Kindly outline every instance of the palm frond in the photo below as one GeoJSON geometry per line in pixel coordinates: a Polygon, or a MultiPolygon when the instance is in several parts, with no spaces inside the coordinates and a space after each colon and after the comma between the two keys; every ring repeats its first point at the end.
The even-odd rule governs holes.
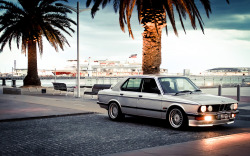
{"type": "Polygon", "coordinates": [[[10,1],[0,0],[0,9],[5,10],[5,11],[0,17],[0,32],[2,32],[0,39],[0,45],[2,49],[3,49],[8,41],[11,49],[11,42],[15,39],[17,43],[18,49],[21,41],[22,51],[24,54],[28,46],[27,43],[29,40],[36,41],[41,56],[43,52],[43,41],[42,37],[44,36],[58,52],[59,46],[62,50],[65,43],[69,45],[67,40],[60,31],[64,32],[70,36],[71,36],[71,32],[75,31],[71,28],[71,24],[76,25],[76,22],[67,17],[67,13],[71,13],[71,10],[65,7],[59,7],[54,4],[57,2],[68,2],[68,0],[34,0],[30,1],[24,0],[18,0],[19,4],[18,6],[10,1]]]}
{"type": "Polygon", "coordinates": [[[140,23],[142,19],[141,12],[142,8],[143,0],[137,0],[136,3],[137,7],[138,19],[139,23],[140,23]]]}
{"type": "Polygon", "coordinates": [[[87,0],[86,5],[88,7],[89,7],[92,1],[93,0],[87,0]]]}
{"type": "Polygon", "coordinates": [[[95,14],[99,9],[99,7],[101,4],[103,0],[95,0],[95,2],[91,10],[92,18],[94,18],[95,14]]]}
{"type": "Polygon", "coordinates": [[[210,2],[211,1],[205,0],[200,0],[200,1],[203,5],[206,12],[207,17],[209,17],[209,14],[212,13],[210,2]]]}
{"type": "Polygon", "coordinates": [[[174,31],[177,36],[178,36],[177,28],[176,27],[174,13],[173,9],[173,5],[172,1],[168,1],[168,3],[164,3],[164,7],[166,11],[172,26],[174,31]]]}
{"type": "MultiPolygon", "coordinates": [[[[182,16],[183,18],[183,14],[181,13],[183,13],[180,9],[179,6],[176,6],[176,9],[179,16],[179,19],[181,23],[181,25],[185,33],[186,33],[185,27],[183,21],[182,16]]],[[[184,13],[184,18],[185,18],[185,14],[184,13]]]]}
{"type": "Polygon", "coordinates": [[[126,11],[127,23],[129,34],[134,40],[134,38],[131,27],[130,20],[130,19],[132,15],[133,9],[136,3],[136,0],[130,0],[132,1],[127,1],[126,6],[126,11]]]}
{"type": "Polygon", "coordinates": [[[118,0],[114,0],[113,3],[113,7],[116,14],[119,8],[120,1],[118,0]]]}
{"type": "Polygon", "coordinates": [[[119,13],[119,20],[120,26],[122,31],[125,32],[124,23],[125,22],[126,24],[126,21],[124,12],[126,5],[125,7],[124,0],[120,0],[119,13]]]}
{"type": "MultiPolygon", "coordinates": [[[[183,29],[186,34],[185,24],[184,26],[184,21],[188,16],[193,29],[197,29],[196,21],[204,34],[204,23],[196,4],[197,1],[193,0],[113,0],[114,11],[117,12],[119,11],[119,20],[120,26],[122,31],[125,31],[124,27],[126,23],[128,28],[129,33],[133,38],[130,20],[132,13],[134,7],[137,6],[138,20],[141,24],[143,16],[143,12],[145,11],[145,7],[151,9],[153,14],[151,18],[157,28],[158,24],[158,17],[154,14],[159,13],[155,10],[159,9],[166,13],[169,20],[176,35],[178,36],[178,34],[175,19],[175,13],[177,13],[183,29]],[[119,8],[117,7],[119,3],[119,8]]],[[[86,6],[89,7],[92,1],[94,3],[92,9],[91,14],[94,19],[95,14],[99,9],[97,8],[102,4],[103,9],[111,0],[87,0],[86,6]]],[[[206,13],[207,18],[212,12],[211,7],[210,0],[200,0],[200,4],[201,3],[206,13]]],[[[160,22],[166,22],[166,19],[160,19],[160,22]]],[[[227,4],[230,0],[226,0],[227,4]]]]}

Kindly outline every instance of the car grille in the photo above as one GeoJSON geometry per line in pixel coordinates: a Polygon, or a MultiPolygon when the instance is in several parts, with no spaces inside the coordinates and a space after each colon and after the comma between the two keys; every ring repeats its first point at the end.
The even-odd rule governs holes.
{"type": "Polygon", "coordinates": [[[213,112],[224,111],[230,111],[231,110],[230,106],[232,105],[230,104],[222,104],[220,105],[213,105],[213,112]]]}

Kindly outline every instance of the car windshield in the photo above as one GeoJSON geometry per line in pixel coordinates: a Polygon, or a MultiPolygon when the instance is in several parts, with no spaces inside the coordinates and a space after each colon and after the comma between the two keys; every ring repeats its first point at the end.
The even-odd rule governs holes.
{"type": "Polygon", "coordinates": [[[160,82],[162,89],[164,93],[164,94],[171,93],[175,93],[176,95],[180,93],[187,93],[200,92],[199,88],[188,78],[182,77],[161,77],[160,79],[159,77],[159,82],[160,82]]]}

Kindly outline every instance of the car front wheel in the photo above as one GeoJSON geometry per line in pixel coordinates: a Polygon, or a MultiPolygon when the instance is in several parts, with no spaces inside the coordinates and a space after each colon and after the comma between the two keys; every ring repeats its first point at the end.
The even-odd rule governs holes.
{"type": "Polygon", "coordinates": [[[109,118],[112,120],[117,120],[115,121],[122,119],[124,116],[122,113],[118,104],[114,102],[113,102],[109,105],[108,112],[109,118]]]}
{"type": "Polygon", "coordinates": [[[186,127],[187,120],[185,115],[183,111],[181,109],[177,108],[174,108],[170,110],[168,114],[168,118],[170,126],[175,129],[180,129],[186,127]]]}

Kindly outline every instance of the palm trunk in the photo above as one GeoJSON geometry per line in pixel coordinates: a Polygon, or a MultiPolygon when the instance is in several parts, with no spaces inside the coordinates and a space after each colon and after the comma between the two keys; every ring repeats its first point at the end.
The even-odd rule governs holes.
{"type": "Polygon", "coordinates": [[[141,24],[143,24],[144,30],[142,34],[143,38],[143,47],[142,52],[143,50],[142,62],[142,66],[143,74],[159,74],[160,72],[161,58],[161,38],[162,30],[166,25],[166,15],[163,9],[155,9],[149,8],[151,9],[146,9],[142,12],[141,16],[142,16],[141,24]]]}
{"type": "MultiPolygon", "coordinates": [[[[155,27],[146,27],[142,35],[143,37],[143,49],[142,66],[143,74],[158,74],[160,73],[161,57],[161,34],[162,30],[160,29],[158,29],[158,33],[155,27]]],[[[152,25],[154,25],[153,22],[152,25]]]]}
{"type": "Polygon", "coordinates": [[[37,64],[37,56],[36,45],[36,41],[30,40],[28,42],[28,68],[27,75],[23,81],[24,82],[24,86],[31,86],[29,85],[36,86],[41,86],[40,78],[38,77],[37,64]]]}

